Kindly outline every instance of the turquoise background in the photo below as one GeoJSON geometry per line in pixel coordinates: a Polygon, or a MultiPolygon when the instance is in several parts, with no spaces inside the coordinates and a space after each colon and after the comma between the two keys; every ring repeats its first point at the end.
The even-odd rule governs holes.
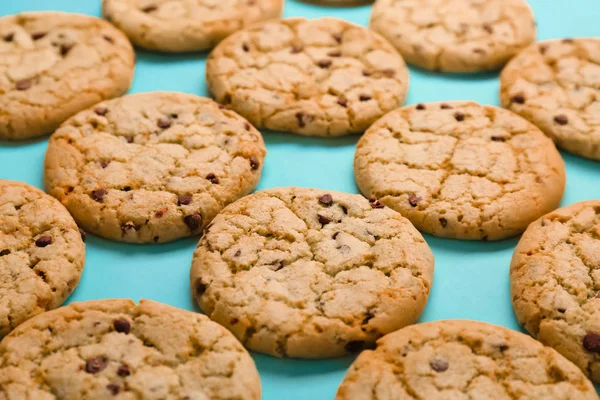
{"type": "MultiPolygon", "coordinates": [[[[509,264],[517,239],[494,242],[465,242],[427,237],[436,258],[435,279],[429,302],[420,321],[459,318],[480,320],[520,330],[513,313],[509,293],[509,264]]],[[[148,298],[191,310],[197,310],[190,297],[188,286],[190,261],[198,238],[181,240],[171,244],[146,246],[119,244],[88,235],[86,264],[82,279],[70,302],[113,297],[148,298]]],[[[354,148],[359,136],[336,139],[309,138],[279,133],[263,132],[269,152],[258,189],[293,185],[358,193],[353,177],[352,165],[354,148]]],[[[333,399],[336,390],[353,358],[317,361],[281,360],[253,353],[262,379],[263,399],[333,399]]],[[[158,90],[180,91],[208,96],[204,78],[206,53],[183,55],[160,54],[137,49],[137,72],[130,93],[158,90]]],[[[441,100],[468,99],[488,104],[498,105],[498,74],[459,75],[437,74],[411,68],[410,87],[407,104],[441,100]]],[[[600,36],[600,2],[596,0],[530,0],[538,21],[539,39],[583,36],[600,36]]],[[[0,142],[0,178],[24,181],[41,188],[43,180],[43,160],[47,143],[45,139],[18,143],[0,142]]],[[[562,205],[588,199],[600,199],[600,164],[563,153],[567,166],[567,187],[562,205]]],[[[29,10],[58,10],[100,15],[100,0],[0,0],[0,15],[29,10]]],[[[287,0],[284,16],[303,16],[308,17],[335,16],[363,25],[368,25],[370,6],[332,8],[287,0]]]]}

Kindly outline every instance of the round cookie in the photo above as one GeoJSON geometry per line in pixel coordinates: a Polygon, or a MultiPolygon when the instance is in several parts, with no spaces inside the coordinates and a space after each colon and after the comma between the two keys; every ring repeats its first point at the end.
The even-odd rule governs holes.
{"type": "Polygon", "coordinates": [[[577,368],[554,350],[541,344],[528,336],[502,327],[480,322],[465,320],[448,320],[425,323],[407,327],[384,337],[378,341],[376,350],[363,352],[350,367],[337,393],[336,400],[368,400],[425,399],[429,400],[464,399],[509,400],[514,399],[577,400],[598,400],[593,386],[577,368]]]}
{"type": "Polygon", "coordinates": [[[0,139],[22,139],[50,133],[72,115],[98,102],[121,95],[127,91],[132,81],[134,69],[134,51],[125,35],[108,23],[98,18],[78,14],[54,12],[29,12],[0,17],[0,139]]]}
{"type": "Polygon", "coordinates": [[[389,40],[399,51],[408,62],[427,69],[448,72],[472,72],[498,69],[518,52],[535,40],[536,34],[535,20],[531,9],[525,0],[377,0],[372,11],[370,26],[389,40]]]}
{"type": "Polygon", "coordinates": [[[138,306],[131,300],[112,299],[77,303],[40,315],[21,325],[0,343],[0,399],[26,398],[40,400],[63,399],[107,399],[115,397],[126,399],[164,399],[259,400],[261,396],[260,378],[253,361],[241,344],[225,329],[202,315],[143,299],[138,306]]]}
{"type": "Polygon", "coordinates": [[[72,217],[58,201],[40,190],[24,183],[0,179],[0,339],[20,324],[36,315],[60,306],[72,292],[78,284],[85,263],[85,246],[82,239],[85,234],[80,232],[72,217]]]}
{"type": "Polygon", "coordinates": [[[191,271],[192,292],[204,312],[213,320],[228,328],[250,349],[280,357],[314,358],[338,356],[371,347],[380,336],[415,322],[424,309],[432,283],[434,262],[433,255],[420,233],[401,215],[377,202],[370,203],[360,195],[292,187],[267,190],[246,197],[225,208],[207,229],[194,254],[191,271]]]}
{"type": "Polygon", "coordinates": [[[596,382],[600,382],[600,289],[598,269],[600,261],[600,199],[577,203],[557,210],[532,223],[522,237],[513,256],[510,273],[511,285],[511,295],[515,312],[520,323],[535,337],[543,343],[554,348],[577,365],[596,382]]]}
{"type": "Polygon", "coordinates": [[[45,184],[49,193],[60,200],[84,229],[104,237],[120,241],[141,243],[162,242],[201,233],[203,229],[224,206],[251,192],[259,180],[266,150],[260,133],[235,112],[224,109],[212,100],[188,94],[169,92],[154,92],[131,95],[101,103],[76,115],[64,123],[50,138],[45,161],[45,184]]]}
{"type": "Polygon", "coordinates": [[[209,88],[219,102],[230,106],[258,127],[307,135],[334,136],[362,132],[384,113],[403,105],[408,89],[408,71],[402,58],[388,42],[375,32],[339,19],[327,18],[312,19],[292,18],[274,22],[268,22],[231,35],[214,49],[207,60],[206,73],[209,88]]]}
{"type": "Polygon", "coordinates": [[[559,206],[565,187],[565,165],[554,145],[539,129],[522,118],[506,110],[472,102],[455,101],[440,103],[430,103],[408,106],[389,113],[374,124],[362,137],[358,143],[354,161],[355,180],[362,193],[369,198],[375,198],[404,215],[420,230],[437,236],[464,239],[496,240],[516,235],[524,231],[530,222],[559,206]]]}
{"type": "Polygon", "coordinates": [[[597,118],[600,111],[600,88],[597,77],[600,72],[600,38],[578,38],[576,39],[550,40],[537,43],[524,50],[518,55],[503,69],[500,80],[501,85],[500,98],[503,106],[531,121],[556,142],[559,147],[584,157],[600,161],[600,123],[597,118]]]}
{"type": "Polygon", "coordinates": [[[217,2],[210,0],[102,0],[102,9],[104,17],[127,34],[133,43],[139,46],[155,50],[173,52],[194,51],[210,49],[230,34],[258,22],[280,18],[283,6],[283,0],[221,0],[217,2]]]}

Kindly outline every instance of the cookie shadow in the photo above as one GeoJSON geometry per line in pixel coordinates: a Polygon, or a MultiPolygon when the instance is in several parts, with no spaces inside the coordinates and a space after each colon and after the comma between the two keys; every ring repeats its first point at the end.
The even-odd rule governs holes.
{"type": "Polygon", "coordinates": [[[447,254],[485,253],[496,252],[500,252],[514,249],[519,241],[520,236],[494,241],[468,240],[463,240],[437,237],[427,234],[423,234],[430,247],[443,250],[447,254]]]}
{"type": "Polygon", "coordinates": [[[31,145],[37,145],[43,142],[47,142],[50,136],[50,133],[33,138],[22,139],[12,140],[0,140],[0,148],[12,148],[23,147],[31,145]]]}
{"type": "Polygon", "coordinates": [[[86,240],[87,245],[99,250],[118,254],[126,259],[129,256],[143,254],[154,255],[158,256],[169,253],[189,250],[190,254],[196,249],[200,236],[195,236],[176,240],[172,242],[164,243],[149,243],[145,244],[129,243],[124,243],[102,238],[93,234],[87,233],[86,240]]]}
{"type": "Polygon", "coordinates": [[[445,79],[452,80],[456,82],[467,82],[472,83],[473,81],[477,81],[498,80],[501,69],[486,71],[465,73],[447,72],[441,72],[429,70],[423,68],[409,63],[408,67],[411,74],[415,74],[427,79],[445,79]]]}
{"type": "Polygon", "coordinates": [[[333,147],[356,146],[361,134],[354,134],[337,137],[329,137],[307,136],[277,131],[260,130],[267,145],[274,145],[285,144],[296,145],[302,147],[333,147]]]}
{"type": "Polygon", "coordinates": [[[596,161],[578,156],[572,153],[561,150],[560,153],[567,166],[567,169],[574,169],[575,171],[571,173],[587,172],[597,174],[600,170],[600,161],[596,161]]]}
{"type": "Polygon", "coordinates": [[[338,5],[335,0],[299,0],[294,2],[308,5],[315,6],[322,8],[337,9],[344,9],[362,7],[366,8],[374,3],[374,0],[352,0],[348,3],[344,4],[341,0],[338,5]]]}
{"type": "Polygon", "coordinates": [[[266,374],[293,378],[299,376],[321,375],[333,373],[344,373],[357,356],[348,356],[340,358],[317,360],[292,359],[288,358],[282,359],[254,352],[251,352],[252,356],[261,374],[266,374]]]}

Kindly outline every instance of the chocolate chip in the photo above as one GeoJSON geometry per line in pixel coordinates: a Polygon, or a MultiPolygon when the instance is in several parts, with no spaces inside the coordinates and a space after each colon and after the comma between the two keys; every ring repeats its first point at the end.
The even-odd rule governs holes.
{"type": "Polygon", "coordinates": [[[329,218],[320,214],[317,214],[318,220],[320,224],[324,225],[328,224],[333,221],[329,218]]]}
{"type": "Polygon", "coordinates": [[[23,91],[28,89],[31,88],[32,84],[33,83],[29,80],[20,80],[15,83],[15,88],[20,91],[23,91]]]}
{"type": "Polygon", "coordinates": [[[112,44],[114,43],[114,39],[111,36],[107,35],[103,35],[103,38],[108,42],[112,44]]]}
{"type": "Polygon", "coordinates": [[[346,108],[348,103],[346,98],[340,96],[337,101],[337,105],[338,104],[343,107],[346,108]]]}
{"type": "Polygon", "coordinates": [[[131,187],[130,186],[126,186],[121,189],[126,192],[127,192],[131,190],[131,187]]]}
{"type": "Polygon", "coordinates": [[[548,46],[546,45],[539,45],[538,49],[540,53],[540,54],[544,55],[546,52],[548,48],[548,46]]]}
{"type": "Polygon", "coordinates": [[[332,237],[332,239],[336,240],[337,236],[341,233],[339,232],[335,232],[332,237]]]}
{"type": "Polygon", "coordinates": [[[179,206],[184,205],[188,205],[192,202],[193,198],[191,195],[180,195],[182,196],[178,196],[178,204],[179,206]]]}
{"type": "Polygon", "coordinates": [[[7,249],[2,250],[0,252],[0,256],[4,256],[10,254],[11,251],[7,249]]]}
{"type": "Polygon", "coordinates": [[[102,203],[105,195],[107,194],[107,191],[103,188],[102,188],[92,191],[91,196],[95,201],[102,203]]]}
{"type": "Polygon", "coordinates": [[[172,121],[169,119],[165,118],[161,118],[157,120],[157,126],[162,129],[166,129],[170,127],[172,125],[172,121]]]}
{"type": "Polygon", "coordinates": [[[439,223],[440,221],[441,226],[445,228],[447,225],[447,219],[443,218],[439,218],[439,223]]]}
{"type": "Polygon", "coordinates": [[[332,36],[337,43],[341,44],[342,42],[342,34],[340,33],[334,33],[336,34],[332,34],[332,36]]]}
{"type": "Polygon", "coordinates": [[[483,29],[487,32],[491,34],[492,32],[493,34],[493,30],[492,26],[486,23],[485,22],[482,26],[483,29]]]}
{"type": "Polygon", "coordinates": [[[301,128],[305,127],[306,126],[305,119],[305,114],[301,112],[299,112],[295,114],[295,116],[298,122],[298,126],[301,128]]]}
{"type": "Polygon", "coordinates": [[[328,59],[318,60],[317,65],[321,68],[327,68],[331,66],[332,62],[333,61],[328,59]]]}
{"type": "Polygon", "coordinates": [[[85,231],[83,229],[79,228],[78,228],[82,241],[85,242],[86,240],[86,236],[87,236],[85,231]]]}
{"type": "Polygon", "coordinates": [[[43,248],[53,243],[53,241],[52,237],[47,235],[44,235],[40,237],[35,241],[35,245],[38,247],[43,248]]]}
{"type": "Polygon", "coordinates": [[[525,100],[525,98],[523,94],[516,94],[511,98],[512,102],[519,104],[524,104],[525,100]]]}
{"type": "Polygon", "coordinates": [[[239,319],[237,318],[232,318],[230,321],[230,325],[236,325],[239,321],[239,319]]]}
{"type": "Polygon", "coordinates": [[[365,347],[365,343],[364,341],[360,341],[356,340],[358,341],[350,341],[345,345],[345,349],[347,352],[354,353],[358,352],[364,349],[365,347]]]}
{"type": "Polygon", "coordinates": [[[250,131],[251,127],[249,123],[245,122],[247,123],[244,123],[244,128],[248,131],[250,131]]]}
{"type": "Polygon", "coordinates": [[[371,207],[374,209],[381,209],[385,207],[385,205],[381,202],[380,201],[375,199],[371,199],[370,202],[371,207]]]}
{"type": "Polygon", "coordinates": [[[62,56],[66,56],[74,46],[73,44],[64,44],[60,46],[60,53],[62,56]]]}
{"type": "Polygon", "coordinates": [[[462,120],[463,122],[465,118],[464,114],[459,111],[457,111],[454,115],[455,120],[461,122],[462,120]]]}
{"type": "Polygon", "coordinates": [[[260,163],[256,158],[255,156],[251,156],[249,159],[250,165],[252,170],[256,170],[260,167],[260,163]]]}
{"type": "Polygon", "coordinates": [[[419,103],[418,105],[417,103],[416,109],[419,110],[425,110],[426,108],[427,107],[423,104],[419,103]]]}
{"type": "Polygon", "coordinates": [[[375,317],[375,315],[369,310],[368,309],[362,322],[363,325],[368,323],[369,321],[375,317]]]}
{"type": "Polygon", "coordinates": [[[101,357],[95,357],[97,358],[93,358],[86,361],[85,370],[87,373],[91,373],[93,374],[98,373],[105,369],[107,365],[106,360],[105,358],[101,357]]]}
{"type": "Polygon", "coordinates": [[[109,162],[103,160],[103,161],[100,162],[100,166],[104,169],[105,168],[109,165],[109,162]]]}
{"type": "Polygon", "coordinates": [[[566,309],[564,308],[557,308],[557,311],[560,313],[565,313],[566,311],[566,309]]]}
{"type": "Polygon", "coordinates": [[[14,33],[10,33],[6,35],[3,38],[4,41],[8,42],[12,42],[14,38],[14,33]]]}
{"type": "Polygon", "coordinates": [[[331,194],[325,194],[321,196],[320,196],[318,200],[321,204],[326,206],[330,206],[333,204],[333,200],[331,194]]]}
{"type": "Polygon", "coordinates": [[[340,206],[343,212],[343,213],[347,215],[348,213],[348,209],[344,206],[340,206]]]}
{"type": "Polygon", "coordinates": [[[123,319],[113,320],[113,325],[116,332],[128,334],[130,331],[130,324],[127,320],[123,319]]]}
{"type": "Polygon", "coordinates": [[[498,136],[491,136],[491,140],[497,142],[505,142],[506,139],[504,137],[498,136]]]}
{"type": "Polygon", "coordinates": [[[34,40],[38,40],[46,36],[48,34],[45,32],[36,32],[32,34],[31,35],[32,39],[34,40]]]}
{"type": "Polygon", "coordinates": [[[389,69],[384,69],[381,71],[384,76],[390,78],[395,76],[396,72],[394,69],[387,68],[389,69]]]}
{"type": "Polygon", "coordinates": [[[219,184],[219,180],[214,173],[209,173],[205,178],[211,182],[211,183],[215,184],[219,184]]]}
{"type": "Polygon", "coordinates": [[[151,5],[142,9],[143,12],[148,13],[152,12],[153,11],[157,10],[158,7],[155,5],[151,5]]]}
{"type": "Polygon", "coordinates": [[[201,295],[205,293],[207,286],[207,285],[202,282],[202,278],[198,278],[195,283],[195,291],[197,295],[201,295]]]}
{"type": "Polygon", "coordinates": [[[442,103],[440,106],[441,109],[451,109],[453,108],[449,105],[445,103],[442,103]]]}
{"type": "Polygon", "coordinates": [[[241,250],[237,250],[235,254],[234,253],[234,257],[238,257],[241,256],[241,250]]]}
{"type": "Polygon", "coordinates": [[[595,333],[588,333],[584,336],[583,341],[583,346],[586,351],[600,354],[600,335],[595,333]]]}
{"type": "Polygon", "coordinates": [[[134,138],[132,137],[126,137],[127,144],[128,143],[132,143],[134,142],[134,138]]]}
{"type": "Polygon", "coordinates": [[[108,112],[108,109],[105,107],[97,107],[94,111],[97,115],[101,116],[105,116],[108,112]]]}
{"type": "Polygon", "coordinates": [[[409,203],[412,207],[416,207],[418,203],[419,202],[423,199],[422,198],[417,196],[413,194],[408,197],[408,201],[409,203]]]}
{"type": "Polygon", "coordinates": [[[154,236],[153,239],[153,240],[156,244],[159,240],[159,236],[154,236]]]}
{"type": "Polygon", "coordinates": [[[126,365],[121,365],[117,370],[117,375],[121,377],[126,377],[130,375],[130,371],[128,366],[126,365]]]}
{"type": "Polygon", "coordinates": [[[202,224],[202,215],[201,215],[197,213],[195,214],[189,215],[184,217],[184,221],[191,231],[194,231],[200,228],[202,224]]]}
{"type": "Polygon", "coordinates": [[[248,52],[250,49],[247,43],[243,43],[242,46],[242,48],[244,52],[248,52]]]}
{"type": "Polygon", "coordinates": [[[363,70],[362,73],[362,74],[364,77],[368,77],[371,76],[371,72],[367,70],[363,70]]]}
{"type": "Polygon", "coordinates": [[[565,125],[568,123],[568,119],[566,115],[562,114],[561,114],[554,116],[554,121],[560,125],[565,125]]]}
{"type": "Polygon", "coordinates": [[[301,52],[303,51],[303,47],[302,45],[294,44],[291,49],[290,51],[292,54],[296,54],[301,52]]]}
{"type": "Polygon", "coordinates": [[[327,53],[328,56],[333,57],[341,57],[342,53],[340,50],[332,50],[327,53]]]}
{"type": "Polygon", "coordinates": [[[371,100],[372,98],[372,96],[367,94],[360,94],[359,96],[359,100],[362,102],[371,100]]]}
{"type": "Polygon", "coordinates": [[[120,390],[120,386],[115,384],[109,384],[105,387],[114,395],[116,395],[118,394],[120,390]]]}
{"type": "Polygon", "coordinates": [[[446,371],[449,367],[449,366],[448,362],[444,360],[439,358],[436,358],[431,361],[430,360],[430,365],[433,370],[437,372],[442,372],[446,371]]]}

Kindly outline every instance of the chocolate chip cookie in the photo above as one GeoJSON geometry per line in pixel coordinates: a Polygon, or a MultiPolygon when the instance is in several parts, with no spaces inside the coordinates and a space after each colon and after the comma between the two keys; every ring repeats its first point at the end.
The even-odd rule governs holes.
{"type": "Polygon", "coordinates": [[[600,38],[577,38],[575,39],[549,40],[537,43],[524,50],[505,67],[501,75],[501,102],[503,106],[531,121],[555,141],[558,146],[573,153],[595,160],[600,160],[600,122],[598,118],[600,111],[600,84],[597,78],[600,70],[600,38]]]}
{"type": "Polygon", "coordinates": [[[258,127],[307,135],[334,136],[362,132],[383,114],[403,104],[408,90],[408,71],[402,58],[384,38],[370,30],[339,19],[327,18],[312,19],[291,18],[280,21],[265,23],[233,34],[216,47],[208,58],[206,68],[208,87],[218,101],[230,106],[258,127]]]}
{"type": "Polygon", "coordinates": [[[598,400],[593,386],[577,368],[554,350],[521,333],[486,323],[464,320],[448,320],[432,322],[411,326],[385,336],[377,342],[376,350],[363,352],[351,366],[338,391],[336,400],[368,400],[425,399],[429,400],[466,399],[506,400],[517,399],[571,400],[598,400]]]}
{"type": "Polygon", "coordinates": [[[240,343],[225,329],[202,315],[146,300],[137,305],[132,300],[99,300],[73,304],[38,316],[21,325],[0,343],[0,399],[79,399],[83,400],[119,398],[128,399],[164,399],[259,400],[261,396],[260,379],[252,359],[240,343]]]}
{"type": "Polygon", "coordinates": [[[127,91],[132,81],[134,69],[134,53],[131,45],[124,35],[107,22],[97,18],[78,14],[54,12],[28,12],[0,17],[0,139],[22,139],[50,133],[70,116],[98,102],[121,95],[127,91]]]}
{"type": "Polygon", "coordinates": [[[337,192],[289,187],[267,190],[246,197],[225,208],[207,229],[194,254],[191,271],[192,294],[209,317],[229,329],[250,349],[281,357],[317,358],[339,356],[373,346],[375,340],[384,334],[415,322],[424,309],[432,283],[434,262],[433,255],[419,232],[401,215],[377,201],[370,202],[362,196],[337,192]]]}
{"type": "Polygon", "coordinates": [[[536,36],[535,20],[531,9],[525,0],[377,0],[372,11],[370,26],[389,40],[400,52],[408,62],[427,69],[448,72],[471,72],[498,69],[519,51],[534,41],[536,36]]]}
{"type": "Polygon", "coordinates": [[[126,33],[134,44],[150,49],[171,52],[194,51],[210,49],[230,34],[257,22],[280,18],[284,0],[222,0],[218,1],[204,0],[102,0],[102,9],[104,17],[126,33]]]}
{"type": "Polygon", "coordinates": [[[201,233],[203,229],[224,206],[251,192],[259,180],[266,150],[260,133],[245,120],[232,111],[224,109],[212,100],[188,94],[169,92],[151,92],[131,95],[100,103],[68,120],[51,136],[45,160],[45,182],[48,192],[60,200],[84,229],[104,237],[120,241],[143,243],[164,242],[201,233]]]}
{"type": "Polygon", "coordinates": [[[522,237],[514,253],[510,272],[512,301],[518,319],[531,334],[543,343],[554,348],[577,365],[594,381],[600,382],[600,276],[597,269],[600,264],[600,200],[593,200],[574,204],[557,210],[532,223],[522,237]]]}
{"type": "Polygon", "coordinates": [[[354,163],[355,179],[362,193],[367,197],[376,199],[404,215],[420,230],[437,236],[465,239],[496,240],[516,235],[524,231],[528,224],[559,205],[565,188],[565,165],[554,145],[539,129],[524,119],[506,110],[473,102],[456,101],[412,105],[391,112],[375,123],[358,142],[354,163]]]}
{"type": "Polygon", "coordinates": [[[0,180],[0,339],[21,323],[38,314],[59,307],[72,292],[78,284],[85,263],[85,248],[82,236],[75,222],[64,207],[55,199],[36,188],[20,182],[0,180]]]}

